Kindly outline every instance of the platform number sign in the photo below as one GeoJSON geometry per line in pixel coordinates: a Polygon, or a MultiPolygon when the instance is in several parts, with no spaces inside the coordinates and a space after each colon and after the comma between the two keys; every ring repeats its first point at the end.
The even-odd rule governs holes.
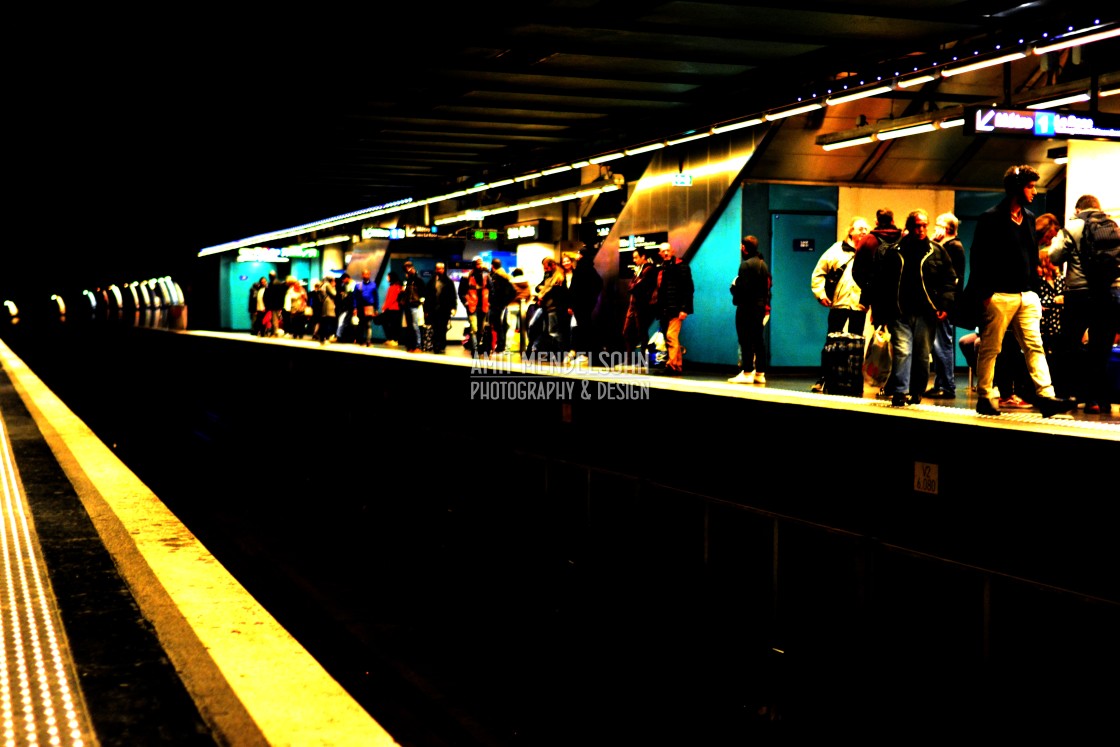
{"type": "Polygon", "coordinates": [[[926,493],[935,495],[938,494],[938,465],[916,462],[915,463],[914,491],[919,492],[926,493]]]}

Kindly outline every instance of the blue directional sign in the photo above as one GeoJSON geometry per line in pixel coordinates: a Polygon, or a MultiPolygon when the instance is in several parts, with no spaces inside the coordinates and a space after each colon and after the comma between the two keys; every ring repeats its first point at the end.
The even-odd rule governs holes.
{"type": "Polygon", "coordinates": [[[969,109],[965,117],[965,133],[976,135],[1012,135],[1038,138],[1120,140],[1120,118],[1110,115],[1079,113],[1050,110],[1014,110],[989,107],[969,109]]]}

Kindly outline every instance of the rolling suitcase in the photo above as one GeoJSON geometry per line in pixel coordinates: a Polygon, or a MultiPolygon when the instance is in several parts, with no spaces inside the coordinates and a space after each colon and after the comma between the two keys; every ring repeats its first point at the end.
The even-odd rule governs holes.
{"type": "Polygon", "coordinates": [[[863,336],[844,332],[828,333],[822,353],[822,365],[824,373],[824,393],[862,397],[864,388],[863,367],[865,341],[863,336]]]}

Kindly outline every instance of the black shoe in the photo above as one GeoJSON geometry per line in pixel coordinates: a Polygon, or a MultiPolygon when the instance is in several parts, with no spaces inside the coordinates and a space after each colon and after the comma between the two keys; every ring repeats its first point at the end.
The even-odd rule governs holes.
{"type": "Polygon", "coordinates": [[[1048,418],[1054,415],[1070,411],[1076,408],[1076,401],[1066,399],[1039,397],[1035,403],[1044,418],[1048,418]]]}
{"type": "Polygon", "coordinates": [[[933,399],[954,399],[956,395],[954,392],[941,388],[937,388],[929,390],[925,393],[925,397],[933,399]]]}
{"type": "Polygon", "coordinates": [[[1000,416],[1000,412],[998,399],[994,398],[978,398],[976,410],[978,414],[987,415],[1000,416]]]}
{"type": "Polygon", "coordinates": [[[919,405],[922,400],[922,396],[912,394],[907,396],[907,405],[919,405]]]}
{"type": "Polygon", "coordinates": [[[908,394],[894,394],[891,398],[891,407],[904,407],[910,403],[908,394]]]}

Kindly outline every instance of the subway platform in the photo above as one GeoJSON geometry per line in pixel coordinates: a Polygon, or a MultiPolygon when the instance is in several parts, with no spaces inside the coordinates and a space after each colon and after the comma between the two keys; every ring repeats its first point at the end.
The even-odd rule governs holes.
{"type": "MultiPolygon", "coordinates": [[[[4,443],[6,603],[4,608],[7,679],[23,689],[11,699],[10,741],[19,744],[284,744],[393,745],[399,743],[214,557],[149,488],[119,462],[112,445],[103,443],[6,346],[0,346],[0,398],[4,443]],[[40,654],[26,642],[45,642],[40,654]]],[[[845,413],[857,410],[878,417],[977,427],[993,439],[1025,433],[1113,442],[1120,440],[1118,413],[1096,416],[1073,413],[1044,420],[1037,411],[1023,411],[994,418],[976,415],[974,395],[899,409],[867,392],[860,398],[814,394],[809,375],[771,375],[766,387],[728,384],[729,371],[697,371],[678,378],[631,371],[547,364],[534,367],[533,374],[575,383],[616,381],[708,399],[749,400],[845,413]]],[[[311,340],[259,339],[242,333],[145,331],[168,339],[182,335],[214,343],[305,351],[312,356],[389,359],[410,364],[489,370],[486,375],[507,375],[507,363],[520,369],[522,361],[475,361],[459,346],[440,356],[381,346],[319,345],[311,340]]],[[[958,377],[958,392],[968,392],[967,377],[958,377]]]]}
{"type": "Polygon", "coordinates": [[[0,672],[4,745],[342,745],[390,747],[396,743],[244,589],[206,549],[68,408],[4,344],[0,344],[0,474],[3,484],[3,637],[6,661],[0,672]]]}

